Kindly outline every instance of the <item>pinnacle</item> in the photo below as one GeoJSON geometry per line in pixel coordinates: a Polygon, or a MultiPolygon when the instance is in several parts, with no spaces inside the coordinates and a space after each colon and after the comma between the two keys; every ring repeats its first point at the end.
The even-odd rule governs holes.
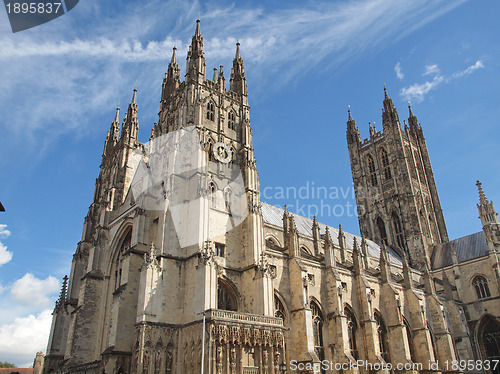
{"type": "Polygon", "coordinates": [[[240,48],[240,44],[238,41],[236,44],[236,52],[235,59],[241,59],[240,48]]]}
{"type": "Polygon", "coordinates": [[[350,104],[348,107],[348,121],[353,121],[353,120],[350,109],[350,104]]]}
{"type": "Polygon", "coordinates": [[[195,36],[201,36],[200,24],[200,20],[199,19],[195,22],[197,23],[196,27],[195,36]]]}
{"type": "Polygon", "coordinates": [[[132,101],[131,103],[134,104],[136,104],[136,99],[137,89],[134,89],[134,91],[132,101]]]}
{"type": "Polygon", "coordinates": [[[115,119],[114,122],[118,123],[119,121],[119,113],[120,109],[118,106],[116,109],[115,119]]]}
{"type": "Polygon", "coordinates": [[[410,102],[408,102],[409,114],[410,119],[412,117],[414,117],[414,113],[413,115],[411,107],[410,102]]]}
{"type": "Polygon", "coordinates": [[[384,90],[385,100],[389,100],[390,99],[387,92],[386,84],[384,82],[384,90]]]}
{"type": "Polygon", "coordinates": [[[488,201],[483,190],[481,182],[478,180],[477,179],[476,185],[478,188],[479,195],[480,199],[480,204],[487,204],[488,202],[488,201]]]}
{"type": "Polygon", "coordinates": [[[176,58],[176,51],[177,49],[174,45],[173,50],[171,61],[172,65],[173,64],[177,63],[176,58]]]}

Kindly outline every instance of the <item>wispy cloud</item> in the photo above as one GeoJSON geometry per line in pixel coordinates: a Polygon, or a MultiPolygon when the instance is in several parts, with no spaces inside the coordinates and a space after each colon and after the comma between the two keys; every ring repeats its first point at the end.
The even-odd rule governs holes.
{"type": "Polygon", "coordinates": [[[426,65],[424,73],[421,75],[425,76],[430,75],[434,75],[439,74],[440,71],[438,66],[437,64],[433,64],[431,65],[426,65]]]}
{"type": "Polygon", "coordinates": [[[0,78],[4,87],[0,92],[0,102],[11,109],[0,118],[0,129],[10,139],[0,152],[0,162],[9,162],[12,152],[22,142],[28,158],[31,150],[47,150],[59,136],[71,132],[78,136],[103,127],[102,117],[112,120],[114,106],[127,104],[133,88],[139,89],[141,124],[149,128],[156,119],[162,76],[166,70],[172,47],[177,46],[179,56],[185,55],[194,29],[194,19],[201,17],[208,72],[211,66],[230,65],[234,55],[235,43],[239,39],[253,92],[268,92],[269,77],[279,74],[275,87],[310,73],[312,69],[321,70],[341,67],[346,61],[352,62],[373,51],[380,52],[383,48],[459,5],[467,0],[359,0],[344,2],[317,1],[313,4],[293,6],[271,10],[243,5],[224,6],[213,4],[206,8],[196,1],[188,4],[179,0],[153,0],[146,3],[131,3],[118,9],[113,6],[114,18],[95,17],[95,14],[109,14],[103,8],[112,6],[106,1],[90,4],[80,3],[78,12],[64,17],[60,21],[44,25],[45,32],[25,32],[14,35],[0,34],[0,78]]]}
{"type": "Polygon", "coordinates": [[[404,78],[404,73],[403,75],[401,67],[400,62],[397,62],[397,63],[394,68],[395,74],[396,72],[396,77],[401,80],[404,78]]]}
{"type": "MultiPolygon", "coordinates": [[[[0,240],[0,266],[1,266],[11,261],[12,257],[13,257],[13,253],[7,250],[7,248],[0,240]]],[[[11,232],[7,229],[7,225],[3,224],[0,224],[0,239],[10,236],[11,232]]],[[[2,288],[0,284],[0,293],[2,292],[2,288]]]]}
{"type": "Polygon", "coordinates": [[[479,59],[474,65],[470,66],[463,70],[452,74],[449,76],[443,76],[440,71],[439,67],[435,64],[426,66],[422,76],[434,75],[432,79],[423,83],[415,83],[407,87],[402,88],[400,94],[402,96],[409,100],[414,100],[418,102],[422,102],[427,94],[432,90],[443,84],[448,83],[453,80],[463,77],[470,74],[479,69],[484,68],[484,63],[479,59]]]}

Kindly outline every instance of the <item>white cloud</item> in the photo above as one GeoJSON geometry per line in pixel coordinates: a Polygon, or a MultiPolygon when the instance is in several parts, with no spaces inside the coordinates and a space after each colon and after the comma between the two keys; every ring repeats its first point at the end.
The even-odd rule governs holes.
{"type": "Polygon", "coordinates": [[[475,64],[470,66],[464,70],[456,73],[452,76],[456,78],[462,77],[466,75],[468,75],[479,69],[485,68],[484,67],[484,65],[481,60],[477,60],[475,64]]]}
{"type": "Polygon", "coordinates": [[[48,296],[58,291],[60,286],[59,282],[55,277],[50,276],[45,279],[38,279],[30,273],[26,273],[23,277],[14,282],[11,287],[11,296],[14,301],[21,305],[28,306],[37,307],[40,309],[53,307],[53,301],[48,296]]]}
{"type": "Polygon", "coordinates": [[[5,238],[9,236],[10,236],[11,232],[8,230],[7,229],[7,225],[3,224],[0,224],[0,238],[5,238]]]}
{"type": "MultiPolygon", "coordinates": [[[[10,262],[13,256],[13,252],[7,251],[7,247],[0,241],[0,266],[9,262],[10,262]]],[[[10,236],[11,232],[7,229],[7,225],[3,224],[0,224],[0,238],[5,238],[9,236],[10,236]]],[[[2,288],[0,284],[0,295],[2,292],[2,288]]]]}
{"type": "Polygon", "coordinates": [[[21,317],[17,318],[11,323],[0,325],[0,356],[17,365],[26,365],[26,363],[32,363],[37,351],[45,351],[50,331],[51,323],[52,319],[51,310],[47,309],[36,315],[30,315],[26,317],[21,317]]]}
{"type": "Polygon", "coordinates": [[[398,61],[394,68],[394,70],[398,79],[402,80],[404,77],[404,73],[403,75],[401,67],[399,62],[398,61]]]}
{"type": "Polygon", "coordinates": [[[7,247],[1,242],[0,243],[0,266],[5,264],[11,261],[12,257],[13,257],[13,253],[9,251],[7,251],[7,247]]]}
{"type": "Polygon", "coordinates": [[[416,83],[407,87],[403,88],[401,91],[401,95],[405,97],[409,100],[414,98],[418,102],[422,101],[427,93],[439,85],[444,82],[444,77],[440,76],[435,76],[433,80],[425,82],[421,84],[416,83]]]}
{"type": "Polygon", "coordinates": [[[440,85],[468,75],[479,69],[484,68],[484,65],[480,59],[474,65],[470,66],[462,71],[454,73],[449,77],[441,75],[439,67],[435,64],[426,66],[423,76],[434,75],[432,80],[421,83],[416,83],[401,89],[400,95],[409,100],[413,99],[418,102],[422,102],[428,93],[440,85]]]}
{"type": "Polygon", "coordinates": [[[423,76],[430,75],[434,75],[439,74],[440,71],[438,65],[436,64],[432,64],[434,65],[427,65],[423,74],[422,74],[423,76]]]}

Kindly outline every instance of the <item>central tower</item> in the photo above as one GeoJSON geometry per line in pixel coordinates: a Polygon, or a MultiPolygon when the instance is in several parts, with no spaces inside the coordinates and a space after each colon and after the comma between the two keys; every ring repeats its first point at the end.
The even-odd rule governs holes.
{"type": "Polygon", "coordinates": [[[369,129],[370,137],[362,142],[358,128],[349,110],[347,125],[347,139],[354,185],[355,189],[361,235],[382,244],[401,249],[409,256],[411,263],[420,268],[431,257],[433,245],[448,241],[448,236],[422,128],[409,106],[409,120],[402,129],[396,109],[384,86],[384,95],[382,119],[384,132],[377,131],[370,123],[369,129]]]}

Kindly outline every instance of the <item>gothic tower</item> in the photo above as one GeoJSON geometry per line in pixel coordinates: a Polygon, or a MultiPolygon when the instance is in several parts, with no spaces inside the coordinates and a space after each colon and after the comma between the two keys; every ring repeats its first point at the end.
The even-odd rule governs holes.
{"type": "Polygon", "coordinates": [[[448,241],[448,236],[422,128],[409,105],[409,118],[403,129],[396,109],[384,86],[383,111],[382,115],[383,131],[378,131],[370,124],[369,129],[370,137],[362,142],[358,128],[349,111],[347,125],[347,139],[354,185],[355,189],[361,235],[382,244],[403,250],[409,254],[411,265],[420,267],[429,260],[434,245],[448,241]]]}

